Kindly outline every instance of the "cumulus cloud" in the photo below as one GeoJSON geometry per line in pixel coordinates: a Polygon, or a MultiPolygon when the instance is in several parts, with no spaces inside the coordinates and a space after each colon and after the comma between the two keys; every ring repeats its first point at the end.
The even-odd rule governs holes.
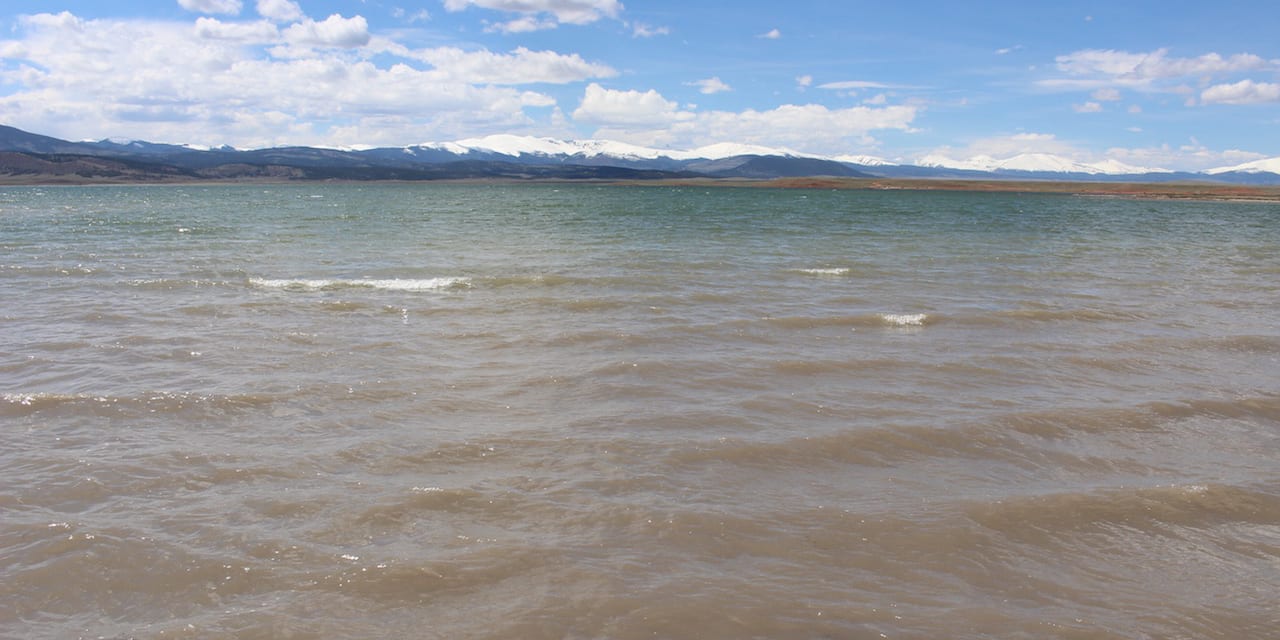
{"type": "Polygon", "coordinates": [[[1219,150],[1212,150],[1198,143],[1193,138],[1190,144],[1178,146],[1164,145],[1153,147],[1131,148],[1111,148],[1106,151],[1106,156],[1131,165],[1150,167],[1175,167],[1179,170],[1195,171],[1225,166],[1232,166],[1265,158],[1263,154],[1235,149],[1219,150]]]}
{"type": "Polygon", "coordinates": [[[1100,103],[1091,101],[1080,104],[1072,105],[1074,111],[1078,113],[1094,113],[1101,112],[1103,109],[1100,103]]]}
{"type": "Polygon", "coordinates": [[[733,90],[730,86],[722,81],[717,76],[705,79],[685,83],[686,86],[696,86],[702,94],[713,94],[733,90]]]}
{"type": "Polygon", "coordinates": [[[472,6],[487,9],[513,13],[525,14],[526,18],[508,23],[504,23],[514,30],[521,28],[513,25],[517,22],[527,26],[546,24],[554,26],[560,23],[579,25],[589,24],[603,18],[617,18],[623,8],[622,4],[616,0],[444,0],[444,6],[447,11],[454,12],[462,11],[472,6]],[[530,20],[533,16],[550,15],[555,20],[530,20]]]}
{"type": "MultiPolygon", "coordinates": [[[[1229,166],[1263,158],[1262,154],[1238,150],[1212,150],[1202,145],[1193,138],[1188,145],[1132,148],[1112,147],[1100,153],[1078,147],[1051,134],[1039,133],[1022,133],[1014,135],[989,137],[976,140],[964,147],[955,148],[946,146],[932,150],[930,156],[981,162],[996,159],[1007,159],[1026,154],[1045,154],[1080,163],[1099,165],[1122,165],[1135,169],[1194,171],[1223,166],[1229,166]]],[[[1141,132],[1141,128],[1129,127],[1128,132],[1141,132]]]]}
{"type": "Polygon", "coordinates": [[[508,54],[499,54],[485,50],[467,51],[455,48],[445,47],[412,52],[405,51],[404,56],[430,63],[444,77],[452,81],[485,84],[509,85],[535,83],[561,84],[595,78],[604,78],[616,76],[618,72],[606,65],[588,62],[576,54],[565,55],[550,51],[532,51],[521,47],[508,54]]]}
{"type": "Polygon", "coordinates": [[[208,14],[218,14],[235,15],[239,14],[242,8],[242,4],[240,0],[178,0],[178,4],[184,9],[189,11],[208,14]]]}
{"type": "Polygon", "coordinates": [[[249,148],[286,144],[396,144],[530,130],[541,110],[555,108],[554,98],[522,87],[534,83],[564,83],[617,75],[611,67],[551,51],[516,50],[506,53],[448,48],[411,49],[382,37],[371,37],[364,18],[335,16],[320,22],[304,20],[284,29],[265,19],[249,22],[225,22],[205,15],[192,22],[120,20],[83,20],[67,12],[22,18],[12,40],[0,41],[5,56],[20,56],[23,64],[0,67],[0,81],[11,89],[0,97],[0,122],[68,139],[116,135],[151,140],[249,148]],[[270,55],[244,44],[265,45],[270,55]]]}
{"type": "Polygon", "coordinates": [[[346,18],[337,14],[333,14],[320,23],[308,18],[287,28],[282,34],[290,44],[310,46],[351,48],[359,47],[368,43],[371,39],[366,18],[358,15],[351,18],[346,18]]]}
{"type": "Polygon", "coordinates": [[[68,32],[82,32],[85,24],[80,18],[67,11],[63,11],[57,14],[45,14],[25,15],[20,17],[19,21],[24,27],[40,29],[53,29],[68,32]]]}
{"type": "Polygon", "coordinates": [[[831,109],[819,104],[783,105],[771,110],[709,111],[682,110],[676,102],[668,100],[656,91],[610,90],[593,83],[587,89],[580,106],[572,115],[576,122],[598,125],[596,136],[653,146],[670,145],[690,148],[729,141],[777,147],[786,147],[814,153],[838,153],[847,151],[851,143],[863,146],[868,143],[868,133],[879,130],[909,131],[918,111],[918,107],[901,105],[878,107],[864,105],[841,109],[831,109]]]}
{"type": "Polygon", "coordinates": [[[1082,158],[1083,153],[1070,144],[1059,139],[1053,134],[1027,132],[1004,136],[985,137],[972,141],[966,147],[954,148],[948,146],[935,149],[934,154],[955,158],[987,157],[998,158],[1007,158],[1022,154],[1033,153],[1050,154],[1077,160],[1082,158]]]}
{"type": "Polygon", "coordinates": [[[201,38],[232,41],[247,43],[271,43],[279,40],[279,32],[276,26],[270,22],[262,21],[247,23],[226,23],[213,18],[202,17],[197,19],[194,30],[195,34],[201,38]]]}
{"type": "Polygon", "coordinates": [[[291,0],[257,0],[256,8],[258,13],[263,17],[278,22],[290,22],[302,19],[304,14],[300,6],[291,0]]]}
{"type": "Polygon", "coordinates": [[[1280,84],[1273,83],[1257,82],[1246,79],[1235,83],[1215,85],[1206,89],[1201,93],[1200,100],[1202,104],[1254,104],[1280,102],[1280,84]]]}
{"type": "Polygon", "coordinates": [[[667,100],[654,90],[643,92],[632,90],[613,90],[605,88],[596,83],[591,83],[586,89],[580,104],[572,115],[575,121],[591,124],[604,124],[615,126],[660,125],[693,117],[693,113],[680,111],[678,103],[667,100]]]}
{"type": "Polygon", "coordinates": [[[779,29],[775,28],[765,33],[757,35],[758,38],[775,40],[781,38],[781,33],[779,29]]]}

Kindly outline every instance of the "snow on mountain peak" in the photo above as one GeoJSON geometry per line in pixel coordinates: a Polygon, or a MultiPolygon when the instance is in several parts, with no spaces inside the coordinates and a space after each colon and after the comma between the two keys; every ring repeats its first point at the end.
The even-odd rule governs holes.
{"type": "Polygon", "coordinates": [[[617,141],[592,139],[584,140],[563,140],[506,134],[496,134],[489,136],[459,140],[454,142],[435,142],[419,144],[414,147],[435,149],[461,154],[473,152],[490,153],[512,156],[530,155],[547,156],[579,156],[591,158],[600,156],[651,160],[665,157],[675,160],[709,159],[714,160],[743,155],[759,155],[821,158],[821,156],[800,153],[792,150],[737,143],[719,143],[688,150],[660,149],[641,146],[617,141]]]}
{"type": "Polygon", "coordinates": [[[1260,173],[1267,172],[1280,174],[1280,157],[1266,158],[1237,165],[1206,170],[1204,173],[1212,175],[1231,172],[1252,173],[1260,173]]]}
{"type": "MultiPolygon", "coordinates": [[[[819,159],[864,166],[894,166],[898,164],[875,156],[850,154],[827,156],[803,153],[788,149],[741,143],[718,143],[687,150],[659,149],[615,141],[594,139],[568,140],[507,134],[497,134],[441,143],[426,143],[405,149],[408,154],[414,149],[428,148],[464,155],[471,153],[489,153],[515,157],[526,156],[598,158],[603,157],[637,160],[652,160],[666,158],[677,161],[700,160],[716,160],[743,155],[772,156],[819,159]]],[[[916,166],[986,172],[1066,173],[1092,175],[1132,175],[1148,173],[1168,173],[1170,170],[1135,166],[1113,159],[1090,163],[1048,153],[1030,152],[1002,158],[979,154],[962,160],[941,154],[926,155],[915,162],[916,166]]],[[[1248,170],[1280,172],[1280,157],[1216,171],[1248,170]]]]}
{"type": "Polygon", "coordinates": [[[1094,163],[1085,163],[1046,153],[1025,153],[1002,159],[997,159],[987,155],[977,155],[965,160],[959,160],[939,154],[931,154],[923,157],[916,161],[917,166],[989,172],[996,171],[1047,172],[1054,173],[1080,173],[1092,175],[1118,175],[1152,173],[1167,173],[1169,170],[1137,167],[1112,159],[1094,163]]]}
{"type": "Polygon", "coordinates": [[[839,155],[831,158],[834,161],[848,164],[852,164],[864,166],[896,166],[898,164],[879,157],[867,155],[839,155]]]}

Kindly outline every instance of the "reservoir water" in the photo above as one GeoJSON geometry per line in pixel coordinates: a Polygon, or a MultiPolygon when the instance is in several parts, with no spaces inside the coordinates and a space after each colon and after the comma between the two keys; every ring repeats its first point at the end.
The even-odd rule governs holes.
{"type": "Polygon", "coordinates": [[[0,636],[16,638],[1161,638],[1270,638],[1280,629],[1280,204],[1007,194],[571,185],[305,185],[0,188],[0,636]]]}

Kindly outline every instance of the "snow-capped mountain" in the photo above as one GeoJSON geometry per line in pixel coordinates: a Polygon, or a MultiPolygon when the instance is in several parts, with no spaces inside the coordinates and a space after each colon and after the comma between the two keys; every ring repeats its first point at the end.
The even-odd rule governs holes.
{"type": "Polygon", "coordinates": [[[240,150],[225,146],[209,149],[189,145],[165,144],[118,138],[87,142],[69,142],[0,125],[0,154],[19,154],[8,158],[11,171],[26,175],[32,171],[97,172],[107,175],[153,175],[164,179],[244,176],[259,178],[295,177],[305,179],[413,180],[459,178],[653,179],[695,177],[749,179],[816,176],[925,179],[934,178],[1002,180],[1064,180],[1162,182],[1189,180],[1261,185],[1280,185],[1280,156],[1196,173],[1137,167],[1113,159],[1090,163],[1045,153],[1027,153],[999,159],[988,155],[962,159],[934,153],[907,165],[868,155],[819,156],[786,149],[739,143],[720,143],[692,149],[655,148],[608,140],[562,140],[544,137],[500,135],[398,147],[352,147],[347,149],[292,147],[240,150]],[[86,158],[78,168],[55,167],[59,159],[20,157],[24,154],[58,154],[68,156],[70,162],[86,158]],[[99,160],[114,162],[109,168],[99,160]]]}
{"type": "Polygon", "coordinates": [[[1227,173],[1269,173],[1280,174],[1280,157],[1274,157],[1245,163],[1229,167],[1224,167],[1207,170],[1203,172],[1210,175],[1217,175],[1227,173]]]}
{"type": "Polygon", "coordinates": [[[1010,171],[1048,173],[1072,173],[1094,175],[1116,175],[1162,173],[1173,173],[1167,169],[1135,167],[1112,159],[1096,163],[1083,163],[1059,156],[1043,153],[1026,153],[1000,159],[987,155],[978,155],[965,160],[960,160],[937,154],[924,156],[915,162],[915,166],[987,172],[1010,171]]]}
{"type": "Polygon", "coordinates": [[[867,167],[884,166],[896,166],[899,164],[879,157],[867,155],[839,155],[831,158],[833,160],[844,163],[858,165],[867,167]]]}
{"type": "Polygon", "coordinates": [[[509,156],[576,157],[592,158],[609,157],[627,160],[654,160],[664,158],[674,160],[714,160],[749,155],[827,159],[820,156],[802,153],[788,149],[736,143],[719,143],[688,150],[661,149],[608,140],[562,140],[551,138],[499,134],[476,138],[472,138],[449,142],[430,142],[406,147],[406,152],[414,154],[417,150],[428,149],[463,155],[479,153],[509,156]]]}

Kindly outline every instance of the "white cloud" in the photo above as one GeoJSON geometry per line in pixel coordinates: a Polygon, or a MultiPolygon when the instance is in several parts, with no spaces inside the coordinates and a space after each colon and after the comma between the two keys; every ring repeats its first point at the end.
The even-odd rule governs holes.
{"type": "Polygon", "coordinates": [[[694,86],[699,87],[699,91],[704,94],[713,94],[733,90],[730,86],[722,81],[717,76],[712,78],[704,79],[685,83],[686,86],[694,86]]]}
{"type": "Polygon", "coordinates": [[[975,140],[965,147],[957,148],[946,146],[933,150],[933,154],[957,158],[968,158],[982,156],[997,158],[1007,158],[1021,154],[1038,153],[1056,155],[1075,160],[1082,159],[1082,153],[1070,144],[1058,139],[1053,134],[1035,133],[1021,133],[1012,135],[988,137],[975,140]]]}
{"type": "Polygon", "coordinates": [[[558,23],[554,20],[540,19],[534,16],[527,16],[510,21],[497,23],[486,23],[485,32],[510,34],[525,33],[554,29],[558,27],[558,23]]]}
{"type": "Polygon", "coordinates": [[[781,33],[779,29],[775,28],[765,33],[757,35],[758,39],[759,38],[776,40],[781,38],[781,33]]]}
{"type": "Polygon", "coordinates": [[[369,42],[371,37],[366,19],[362,16],[357,15],[351,18],[346,18],[334,13],[322,22],[306,19],[287,28],[283,33],[284,38],[291,44],[309,46],[352,48],[363,46],[369,42]]]}
{"type": "Polygon", "coordinates": [[[635,23],[632,25],[633,37],[646,38],[670,34],[670,29],[664,26],[654,27],[641,23],[635,23]]]}
{"type": "Polygon", "coordinates": [[[1023,45],[1016,45],[1011,47],[1002,48],[995,51],[996,55],[1006,55],[1012,52],[1017,51],[1023,49],[1023,45]]]}
{"type": "Polygon", "coordinates": [[[606,124],[614,126],[643,126],[660,125],[691,118],[693,113],[680,111],[678,103],[666,100],[655,89],[644,92],[632,90],[616,90],[606,89],[593,82],[586,89],[580,105],[572,114],[575,121],[593,124],[606,124]]]}
{"type": "Polygon", "coordinates": [[[405,51],[404,56],[430,63],[445,78],[451,81],[479,84],[518,84],[541,83],[561,84],[595,78],[615,77],[618,72],[606,65],[587,62],[577,54],[565,55],[550,51],[532,51],[521,47],[508,54],[499,54],[484,50],[467,52],[456,48],[437,48],[413,52],[405,51]]]}
{"type": "Polygon", "coordinates": [[[616,18],[624,7],[616,0],[443,0],[446,11],[455,12],[464,10],[471,6],[511,13],[525,14],[530,17],[549,13],[555,20],[553,24],[564,23],[578,25],[588,24],[605,17],[616,18]]]}
{"type": "Polygon", "coordinates": [[[1265,158],[1264,154],[1234,149],[1215,151],[1201,145],[1193,139],[1191,144],[1176,147],[1165,144],[1157,147],[1133,148],[1111,148],[1106,151],[1106,156],[1131,165],[1153,167],[1167,167],[1187,171],[1196,171],[1223,166],[1231,166],[1265,158]]]}
{"type": "Polygon", "coordinates": [[[405,9],[397,7],[392,10],[393,17],[403,20],[406,19],[411,24],[418,22],[424,22],[430,20],[430,13],[424,9],[419,10],[413,14],[409,14],[405,9]]]}
{"type": "Polygon", "coordinates": [[[812,75],[803,75],[801,76],[797,76],[795,80],[799,88],[803,89],[808,87],[812,85],[813,79],[812,75]]]}
{"type": "Polygon", "coordinates": [[[1042,80],[1038,84],[1050,88],[1083,89],[1125,87],[1140,89],[1164,89],[1166,82],[1176,83],[1186,79],[1196,79],[1226,74],[1277,67],[1277,63],[1249,53],[1237,54],[1225,57],[1215,52],[1191,58],[1170,57],[1166,48],[1150,52],[1134,52],[1092,49],[1078,51],[1055,57],[1057,69],[1069,77],[1042,80]]]}
{"type": "Polygon", "coordinates": [[[196,20],[194,32],[200,38],[262,44],[276,42],[279,38],[279,31],[275,25],[267,21],[225,23],[213,18],[201,17],[196,20]]]}
{"type": "Polygon", "coordinates": [[[547,111],[556,105],[551,96],[512,85],[532,83],[560,83],[617,75],[615,70],[574,55],[519,49],[504,54],[443,48],[412,50],[382,37],[371,37],[363,18],[338,18],[320,22],[306,21],[283,31],[270,22],[224,22],[204,16],[193,22],[122,20],[83,20],[67,13],[23,18],[12,39],[0,42],[4,55],[20,53],[24,64],[0,67],[0,80],[9,90],[0,97],[0,122],[67,139],[113,136],[208,145],[230,144],[244,148],[289,144],[335,145],[388,144],[454,139],[497,132],[545,131],[547,111]],[[288,57],[271,57],[245,43],[261,44],[288,57]],[[333,48],[363,43],[359,49],[333,48]]]}
{"type": "Polygon", "coordinates": [[[40,14],[20,16],[19,21],[24,27],[43,29],[55,29],[70,32],[83,32],[84,22],[78,17],[67,11],[63,11],[58,14],[40,14]]]}
{"type": "Polygon", "coordinates": [[[1162,54],[1163,50],[1153,53],[1134,53],[1111,50],[1081,50],[1066,55],[1056,56],[1056,61],[1058,69],[1074,76],[1091,75],[1099,75],[1115,77],[1131,74],[1146,60],[1153,55],[1162,54]]]}
{"type": "Polygon", "coordinates": [[[1100,103],[1096,102],[1086,102],[1082,104],[1072,105],[1073,110],[1079,113],[1094,113],[1101,112],[1103,109],[1100,103]]]}
{"type": "Polygon", "coordinates": [[[290,22],[302,19],[304,14],[300,6],[292,0],[257,0],[256,8],[258,13],[263,17],[278,22],[290,22]]]}
{"type": "Polygon", "coordinates": [[[817,88],[831,90],[850,90],[873,89],[886,89],[903,88],[898,86],[878,82],[868,81],[842,81],[819,84],[817,88]]]}
{"type": "Polygon", "coordinates": [[[652,146],[670,145],[689,148],[724,142],[732,142],[791,148],[814,153],[846,153],[852,143],[862,147],[873,142],[868,135],[877,130],[909,130],[918,112],[917,107],[900,105],[883,107],[859,106],[842,109],[831,109],[818,104],[784,105],[771,110],[717,111],[700,112],[690,109],[682,110],[676,102],[667,100],[656,91],[648,92],[611,90],[593,84],[588,87],[580,106],[572,115],[576,122],[598,125],[595,136],[652,146]]]}
{"type": "Polygon", "coordinates": [[[1254,104],[1280,102],[1280,84],[1273,83],[1257,82],[1247,79],[1231,84],[1223,84],[1212,86],[1202,92],[1200,98],[1201,104],[1254,104]]]}
{"type": "Polygon", "coordinates": [[[239,14],[242,8],[242,4],[240,0],[178,0],[178,4],[184,9],[193,12],[209,14],[219,14],[234,15],[239,14]]]}
{"type": "Polygon", "coordinates": [[[912,106],[891,106],[879,108],[864,106],[856,106],[843,109],[831,109],[818,104],[788,105],[765,111],[748,110],[740,112],[719,111],[699,114],[693,122],[677,124],[676,131],[686,130],[696,144],[733,141],[770,146],[784,146],[817,153],[834,153],[849,149],[851,140],[856,140],[859,147],[868,144],[867,133],[878,130],[908,130],[917,113],[917,108],[912,106]]]}

